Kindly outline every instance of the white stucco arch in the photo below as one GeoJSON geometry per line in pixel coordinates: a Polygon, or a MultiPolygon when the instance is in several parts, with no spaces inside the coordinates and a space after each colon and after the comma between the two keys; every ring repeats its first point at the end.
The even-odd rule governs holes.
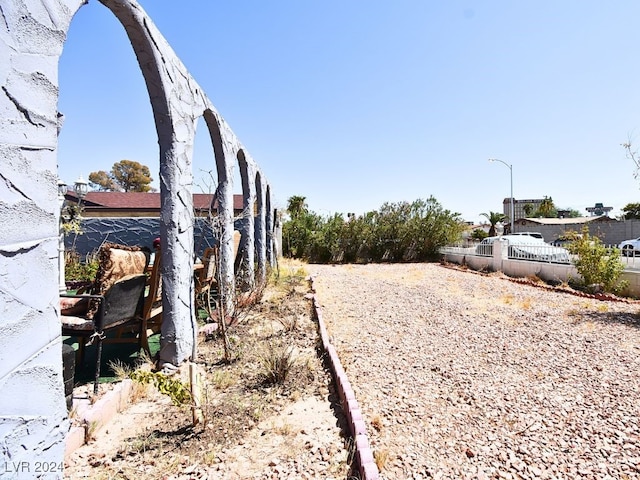
{"type": "MultiPolygon", "coordinates": [[[[4,309],[0,324],[0,446],[3,461],[19,462],[37,459],[43,462],[62,463],[64,451],[64,439],[68,429],[62,384],[61,335],[58,305],[58,234],[59,208],[57,196],[58,63],[72,18],[86,0],[8,0],[0,5],[0,148],[0,270],[0,300],[4,309]]],[[[230,170],[239,151],[243,151],[252,176],[259,169],[141,7],[135,0],[99,0],[118,18],[130,40],[144,77],[153,111],[160,150],[161,229],[163,264],[163,322],[161,360],[176,364],[195,356],[196,328],[193,304],[193,223],[191,163],[197,118],[204,115],[212,140],[220,187],[218,193],[219,210],[230,223],[222,242],[223,274],[232,277],[232,246],[233,196],[230,170]]]]}

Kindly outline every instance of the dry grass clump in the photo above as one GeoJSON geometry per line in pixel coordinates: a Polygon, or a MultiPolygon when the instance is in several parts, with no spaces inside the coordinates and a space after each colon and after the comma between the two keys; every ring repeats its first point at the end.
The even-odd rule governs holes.
{"type": "Polygon", "coordinates": [[[374,460],[379,471],[383,471],[384,470],[389,459],[389,449],[378,449],[373,452],[374,460]]]}
{"type": "Polygon", "coordinates": [[[530,274],[525,277],[529,282],[536,284],[545,284],[544,280],[541,279],[541,278],[534,274],[530,274]]]}
{"type": "Polygon", "coordinates": [[[371,421],[371,425],[375,430],[379,432],[382,430],[383,424],[382,419],[380,415],[376,414],[377,415],[374,415],[371,421]]]}
{"type": "MultiPolygon", "coordinates": [[[[275,420],[281,411],[292,402],[319,395],[325,400],[330,394],[330,379],[316,351],[318,337],[317,328],[311,317],[309,300],[305,298],[308,288],[305,280],[307,275],[302,264],[290,266],[285,262],[278,280],[269,284],[264,296],[251,313],[228,327],[235,354],[232,362],[225,361],[221,338],[217,335],[201,336],[198,347],[198,363],[203,370],[201,405],[204,421],[197,425],[193,425],[189,406],[162,405],[152,418],[144,417],[147,427],[144,432],[124,441],[117,455],[102,464],[92,467],[92,478],[133,478],[141,472],[151,479],[179,474],[185,467],[185,458],[192,465],[211,465],[232,460],[223,452],[245,441],[257,426],[273,419],[273,427],[282,437],[291,438],[298,434],[292,426],[275,420]]],[[[337,461],[335,472],[347,478],[353,456],[337,461]]],[[[123,378],[131,375],[123,366],[119,373],[123,378]]]]}
{"type": "Polygon", "coordinates": [[[272,385],[280,384],[284,383],[296,364],[293,352],[293,348],[289,347],[276,347],[270,343],[267,349],[260,359],[260,362],[263,369],[262,373],[265,384],[272,385]]]}

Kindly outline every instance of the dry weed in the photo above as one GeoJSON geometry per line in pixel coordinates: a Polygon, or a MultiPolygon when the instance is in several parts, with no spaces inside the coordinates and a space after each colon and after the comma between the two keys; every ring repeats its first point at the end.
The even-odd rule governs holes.
{"type": "Polygon", "coordinates": [[[382,430],[383,424],[381,416],[379,414],[375,414],[377,415],[374,415],[371,421],[371,426],[376,430],[379,432],[382,430]]]}
{"type": "Polygon", "coordinates": [[[211,383],[216,389],[220,390],[224,390],[236,384],[237,380],[233,374],[229,371],[223,370],[215,370],[211,375],[210,379],[211,383]]]}
{"type": "Polygon", "coordinates": [[[502,297],[503,304],[504,303],[508,305],[512,305],[514,302],[514,296],[511,294],[509,294],[502,297]]]}
{"type": "Polygon", "coordinates": [[[94,420],[89,422],[85,422],[85,443],[90,443],[90,442],[95,440],[97,431],[99,426],[100,425],[98,421],[94,420]]]}
{"type": "Polygon", "coordinates": [[[529,282],[537,284],[541,284],[545,283],[542,279],[535,274],[530,274],[525,277],[529,282]]]}
{"type": "Polygon", "coordinates": [[[378,449],[373,452],[374,460],[379,471],[381,471],[385,469],[387,462],[389,458],[389,449],[378,449]]]}
{"type": "Polygon", "coordinates": [[[293,430],[292,426],[288,423],[285,422],[280,425],[277,425],[273,427],[273,431],[279,435],[284,436],[288,436],[292,434],[293,430]]]}
{"type": "Polygon", "coordinates": [[[260,358],[260,362],[263,369],[262,373],[265,383],[274,385],[284,383],[295,365],[295,361],[292,347],[276,347],[270,343],[266,351],[260,358]]]}

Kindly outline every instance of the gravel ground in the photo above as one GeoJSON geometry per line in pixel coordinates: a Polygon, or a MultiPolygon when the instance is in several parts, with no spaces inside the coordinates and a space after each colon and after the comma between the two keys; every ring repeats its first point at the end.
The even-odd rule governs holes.
{"type": "Polygon", "coordinates": [[[383,478],[499,479],[617,479],[640,478],[640,437],[638,400],[640,396],[640,304],[593,300],[512,282],[499,274],[483,275],[446,268],[437,264],[309,266],[329,331],[362,409],[370,439],[383,478]]]}

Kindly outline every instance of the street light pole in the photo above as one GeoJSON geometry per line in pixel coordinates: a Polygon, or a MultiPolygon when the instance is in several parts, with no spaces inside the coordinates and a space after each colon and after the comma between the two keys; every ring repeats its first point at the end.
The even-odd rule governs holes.
{"type": "Polygon", "coordinates": [[[515,214],[514,208],[513,185],[513,172],[512,165],[505,162],[499,159],[493,158],[488,158],[489,162],[498,162],[503,164],[509,168],[510,172],[510,234],[513,234],[514,228],[514,212],[515,214]]]}

